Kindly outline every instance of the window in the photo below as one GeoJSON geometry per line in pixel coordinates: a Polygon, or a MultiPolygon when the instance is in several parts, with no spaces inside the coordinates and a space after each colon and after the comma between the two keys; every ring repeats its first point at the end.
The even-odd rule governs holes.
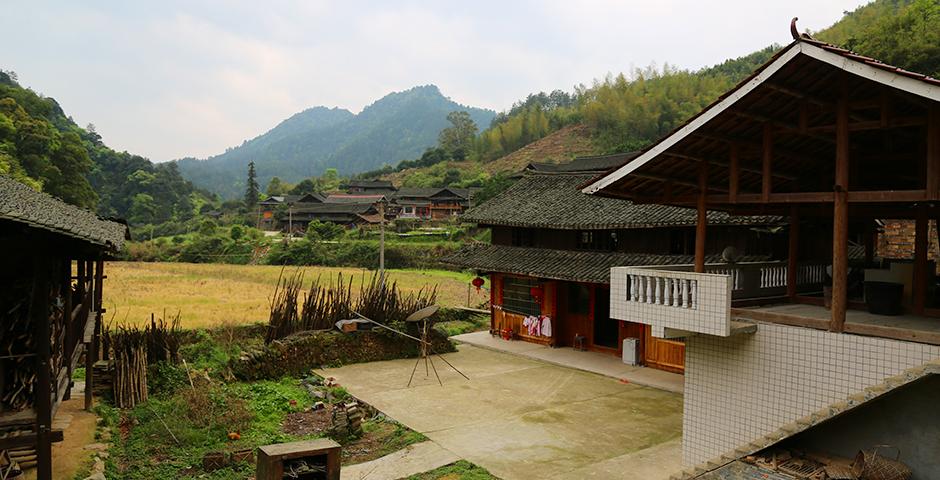
{"type": "Polygon", "coordinates": [[[616,231],[604,230],[596,231],[579,231],[577,234],[577,250],[607,251],[616,251],[619,243],[618,235],[616,231]]]}
{"type": "Polygon", "coordinates": [[[587,285],[576,283],[568,283],[567,310],[569,314],[588,314],[590,309],[590,291],[587,285]]]}
{"type": "Polygon", "coordinates": [[[529,247],[534,246],[534,233],[532,229],[518,228],[512,228],[512,246],[529,247]]]}
{"type": "Polygon", "coordinates": [[[670,236],[669,253],[671,254],[688,255],[694,252],[695,237],[694,232],[683,229],[675,229],[670,231],[670,236]]]}
{"type": "Polygon", "coordinates": [[[405,214],[414,214],[414,207],[410,206],[405,206],[404,209],[403,208],[405,214]]]}
{"type": "Polygon", "coordinates": [[[541,315],[541,304],[531,294],[531,288],[539,286],[537,281],[530,279],[511,277],[503,277],[502,290],[503,309],[510,312],[525,315],[541,315]]]}

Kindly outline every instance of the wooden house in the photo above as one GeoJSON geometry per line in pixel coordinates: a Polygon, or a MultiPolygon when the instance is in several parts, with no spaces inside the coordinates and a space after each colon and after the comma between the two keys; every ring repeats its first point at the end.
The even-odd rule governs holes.
{"type": "Polygon", "coordinates": [[[884,443],[899,448],[917,478],[940,478],[940,421],[931,405],[936,402],[936,381],[923,380],[940,372],[940,313],[935,272],[929,254],[931,224],[940,218],[940,81],[800,35],[746,79],[681,126],[615,170],[583,184],[583,192],[638,204],[696,208],[699,221],[695,236],[695,267],[618,267],[611,270],[611,303],[615,318],[647,324],[660,338],[686,338],[683,456],[686,464],[702,466],[687,476],[696,476],[790,438],[796,441],[802,432],[844,455],[884,443]],[[779,267],[741,265],[710,273],[708,245],[723,225],[715,225],[708,212],[717,211],[741,214],[759,212],[786,216],[789,220],[786,264],[779,267]],[[880,262],[875,255],[878,232],[885,218],[912,221],[915,239],[906,259],[880,262]],[[746,276],[761,279],[757,289],[741,290],[746,276]],[[852,259],[852,244],[863,246],[864,254],[852,259]],[[820,280],[816,275],[820,255],[826,273],[820,280]],[[881,400],[894,407],[866,407],[881,400]]]}
{"type": "Polygon", "coordinates": [[[391,196],[392,207],[396,209],[398,218],[432,220],[442,220],[455,217],[464,212],[470,205],[471,190],[465,189],[446,187],[448,188],[401,188],[391,196]]]}
{"type": "Polygon", "coordinates": [[[0,273],[0,329],[4,332],[0,336],[0,451],[23,448],[35,448],[39,480],[51,479],[51,443],[62,440],[62,431],[53,429],[53,420],[61,402],[69,398],[72,384],[72,374],[83,354],[85,358],[85,407],[91,408],[92,363],[100,354],[101,319],[105,309],[101,306],[104,261],[122,248],[129,231],[125,224],[100,218],[95,214],[34,190],[6,176],[0,175],[0,244],[6,253],[0,273]]]}
{"type": "Polygon", "coordinates": [[[325,202],[326,197],[319,193],[309,193],[301,195],[293,195],[271,196],[263,200],[258,203],[258,216],[259,228],[263,230],[277,230],[280,226],[278,215],[278,211],[289,208],[296,204],[319,204],[325,202]]]}
{"type": "MultiPolygon", "coordinates": [[[[691,264],[693,260],[696,213],[693,209],[638,204],[583,194],[578,187],[632,155],[581,158],[564,165],[532,164],[521,178],[505,192],[467,212],[463,219],[491,229],[491,243],[468,246],[445,261],[490,275],[492,312],[491,329],[495,334],[511,330],[518,339],[554,346],[582,347],[621,356],[624,338],[639,338],[640,361],[647,365],[671,371],[683,371],[684,349],[682,341],[654,338],[648,327],[640,323],[617,321],[611,317],[609,279],[611,267],[622,265],[656,265],[691,264]],[[523,325],[528,316],[549,316],[552,333],[544,335],[523,325]]],[[[735,217],[721,212],[709,212],[708,219],[717,231],[706,246],[711,259],[719,261],[723,251],[735,251],[736,260],[773,260],[785,251],[786,239],[773,233],[783,220],[776,216],[735,217]]]]}
{"type": "Polygon", "coordinates": [[[352,180],[340,187],[351,194],[386,195],[394,192],[396,189],[391,181],[375,180],[352,180]]]}

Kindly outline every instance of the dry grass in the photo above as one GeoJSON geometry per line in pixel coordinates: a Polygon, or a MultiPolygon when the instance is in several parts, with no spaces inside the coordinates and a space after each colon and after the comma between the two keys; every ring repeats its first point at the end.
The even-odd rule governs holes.
{"type": "MultiPolygon", "coordinates": [[[[103,303],[108,312],[105,318],[140,325],[149,322],[151,313],[161,316],[164,310],[171,316],[180,310],[183,329],[219,326],[225,324],[266,322],[268,318],[270,297],[274,290],[281,268],[276,266],[256,266],[209,264],[110,262],[105,268],[106,278],[103,303]]],[[[395,281],[404,293],[416,292],[426,285],[438,284],[438,303],[443,306],[457,306],[466,304],[467,286],[472,276],[455,272],[431,270],[426,271],[388,270],[388,279],[395,281]]],[[[353,291],[357,293],[364,274],[368,277],[372,273],[364,269],[348,268],[304,267],[306,281],[311,281],[319,276],[325,281],[341,272],[345,278],[353,278],[353,291]]],[[[479,302],[478,295],[474,293],[473,301],[479,302]]]]}

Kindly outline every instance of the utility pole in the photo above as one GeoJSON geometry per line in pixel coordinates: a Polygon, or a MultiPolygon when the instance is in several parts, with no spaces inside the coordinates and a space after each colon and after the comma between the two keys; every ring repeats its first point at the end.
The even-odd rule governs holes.
{"type": "Polygon", "coordinates": [[[292,205],[289,205],[289,224],[288,235],[288,239],[292,238],[293,231],[292,228],[292,205]]]}
{"type": "Polygon", "coordinates": [[[379,269],[380,283],[383,289],[385,285],[385,211],[385,202],[384,199],[379,202],[380,226],[380,235],[379,258],[379,269]]]}

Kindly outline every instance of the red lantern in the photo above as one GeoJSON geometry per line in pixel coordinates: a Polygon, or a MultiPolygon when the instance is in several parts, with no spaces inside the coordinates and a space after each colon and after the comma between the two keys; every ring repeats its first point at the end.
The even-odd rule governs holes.
{"type": "Polygon", "coordinates": [[[543,295],[543,290],[541,286],[533,286],[530,290],[530,295],[537,300],[541,299],[543,295]]]}
{"type": "Polygon", "coordinates": [[[471,281],[471,284],[475,287],[477,292],[479,292],[481,288],[484,284],[485,282],[483,278],[477,277],[471,281]]]}

